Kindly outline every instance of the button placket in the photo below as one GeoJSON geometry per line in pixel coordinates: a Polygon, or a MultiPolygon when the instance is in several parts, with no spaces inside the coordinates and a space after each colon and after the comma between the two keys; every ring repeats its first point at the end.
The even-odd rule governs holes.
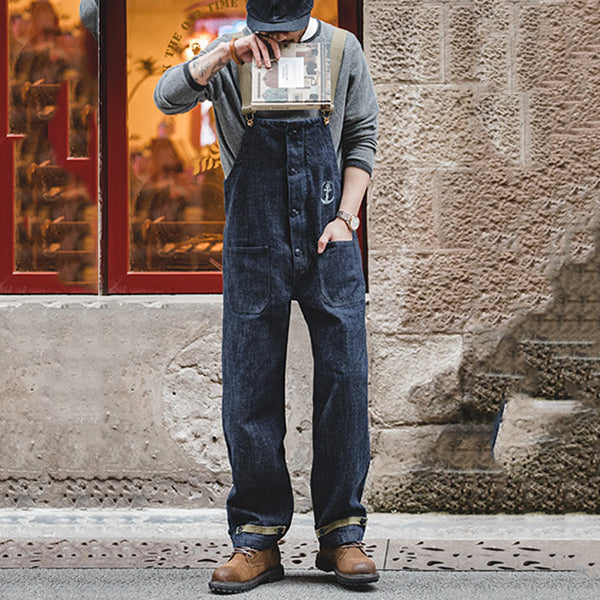
{"type": "Polygon", "coordinates": [[[304,219],[303,200],[305,196],[305,178],[302,171],[304,164],[304,147],[302,141],[302,132],[299,127],[290,125],[286,135],[287,148],[288,195],[289,203],[290,237],[294,268],[301,270],[307,268],[305,246],[307,242],[307,233],[306,228],[307,224],[304,219]]]}

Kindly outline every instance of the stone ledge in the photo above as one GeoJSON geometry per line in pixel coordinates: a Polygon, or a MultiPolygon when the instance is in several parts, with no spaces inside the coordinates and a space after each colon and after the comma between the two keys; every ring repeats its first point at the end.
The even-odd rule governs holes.
{"type": "MultiPolygon", "coordinates": [[[[205,539],[227,537],[227,520],[225,509],[144,508],[140,509],[35,509],[0,509],[0,540],[13,539],[85,538],[106,539],[120,536],[155,539],[174,539],[186,536],[205,539]]],[[[480,538],[499,539],[534,539],[544,541],[569,540],[593,541],[600,540],[600,515],[577,513],[555,515],[538,513],[516,514],[470,514],[420,513],[369,513],[368,537],[399,540],[419,538],[451,540],[476,540],[480,538]]],[[[312,513],[295,513],[289,535],[295,538],[308,538],[314,535],[312,513]]]]}

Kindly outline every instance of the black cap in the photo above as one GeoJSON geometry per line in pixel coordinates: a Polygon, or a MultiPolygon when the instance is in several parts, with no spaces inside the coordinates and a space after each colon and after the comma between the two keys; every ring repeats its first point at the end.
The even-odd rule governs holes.
{"type": "Polygon", "coordinates": [[[253,32],[294,31],[298,31],[303,29],[308,26],[313,5],[313,0],[248,0],[246,5],[247,15],[247,25],[253,32]]]}

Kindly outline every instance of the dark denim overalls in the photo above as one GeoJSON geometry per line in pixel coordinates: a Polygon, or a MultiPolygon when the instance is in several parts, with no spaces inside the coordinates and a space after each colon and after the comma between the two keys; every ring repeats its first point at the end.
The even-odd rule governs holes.
{"type": "Polygon", "coordinates": [[[366,518],[360,501],[370,458],[368,430],[367,365],[365,321],[365,291],[358,240],[329,242],[323,255],[317,255],[317,242],[326,224],[334,219],[341,199],[341,177],[328,126],[319,118],[296,121],[255,119],[253,127],[247,127],[234,168],[225,181],[226,220],[223,267],[224,295],[223,334],[223,422],[234,483],[227,503],[230,534],[234,545],[267,549],[289,529],[293,511],[292,491],[284,454],[285,419],[284,380],[291,299],[298,301],[309,328],[314,361],[312,497],[317,534],[322,544],[333,546],[362,539],[366,518]]]}

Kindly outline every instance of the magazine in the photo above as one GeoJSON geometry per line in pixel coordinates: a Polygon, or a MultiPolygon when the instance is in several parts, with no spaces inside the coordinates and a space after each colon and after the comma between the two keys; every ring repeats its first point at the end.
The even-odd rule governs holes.
{"type": "Polygon", "coordinates": [[[316,43],[305,43],[303,44],[291,44],[281,48],[281,59],[271,61],[271,68],[257,67],[256,62],[252,62],[252,107],[258,110],[302,110],[327,108],[331,107],[331,63],[329,47],[316,43]]]}

